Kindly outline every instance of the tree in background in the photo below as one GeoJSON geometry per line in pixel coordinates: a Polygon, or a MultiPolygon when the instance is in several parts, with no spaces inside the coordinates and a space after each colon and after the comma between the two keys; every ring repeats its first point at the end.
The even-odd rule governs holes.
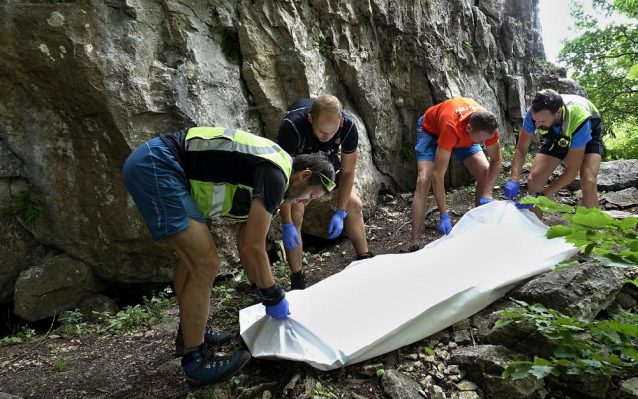
{"type": "Polygon", "coordinates": [[[638,25],[635,20],[638,16],[638,0],[593,0],[594,9],[608,16],[624,16],[627,22],[610,24],[602,29],[597,17],[586,12],[582,2],[572,1],[571,8],[572,16],[576,22],[576,29],[581,35],[574,39],[566,42],[558,57],[573,71],[572,77],[584,87],[590,99],[598,108],[602,115],[606,132],[605,143],[607,148],[605,160],[638,158],[638,79],[633,78],[638,62],[638,25]]]}

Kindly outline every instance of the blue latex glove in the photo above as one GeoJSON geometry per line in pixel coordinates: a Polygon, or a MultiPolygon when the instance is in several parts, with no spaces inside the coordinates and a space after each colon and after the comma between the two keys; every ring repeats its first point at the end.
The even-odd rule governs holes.
{"type": "Polygon", "coordinates": [[[286,298],[283,298],[282,301],[275,305],[270,306],[264,305],[266,309],[266,313],[267,315],[276,319],[286,319],[291,313],[289,309],[289,304],[286,298]]]}
{"type": "Polygon", "coordinates": [[[518,194],[520,187],[520,183],[515,181],[510,181],[504,185],[504,194],[508,199],[513,200],[518,194]]]}
{"type": "Polygon", "coordinates": [[[292,223],[286,223],[282,224],[283,232],[283,243],[285,248],[293,250],[300,245],[299,237],[297,231],[292,223]]]}
{"type": "Polygon", "coordinates": [[[488,198],[484,197],[485,198],[480,198],[479,202],[479,206],[484,205],[488,203],[490,203],[494,200],[492,198],[488,198]]]}
{"type": "Polygon", "coordinates": [[[347,216],[347,212],[345,210],[341,210],[337,209],[330,222],[329,227],[329,239],[333,239],[339,236],[343,230],[344,220],[347,216]]]}
{"type": "Polygon", "coordinates": [[[521,210],[525,209],[529,209],[535,206],[535,204],[521,204],[520,202],[523,199],[532,197],[534,198],[538,197],[535,195],[529,195],[519,200],[519,202],[514,205],[521,210]]]}
{"type": "Polygon", "coordinates": [[[439,231],[444,234],[447,235],[449,234],[452,228],[451,221],[448,213],[444,213],[440,215],[440,218],[439,231]]]}

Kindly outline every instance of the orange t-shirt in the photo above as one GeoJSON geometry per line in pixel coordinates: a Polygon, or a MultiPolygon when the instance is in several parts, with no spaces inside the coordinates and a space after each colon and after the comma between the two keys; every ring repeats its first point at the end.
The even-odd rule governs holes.
{"type": "MultiPolygon", "coordinates": [[[[429,133],[438,137],[437,144],[446,150],[451,152],[453,148],[470,147],[474,144],[470,138],[466,128],[470,117],[475,112],[486,110],[472,99],[466,98],[454,98],[443,102],[428,109],[425,113],[422,123],[423,128],[429,133]]],[[[495,144],[499,138],[498,130],[493,137],[485,142],[485,146],[490,146],[495,144]]]]}

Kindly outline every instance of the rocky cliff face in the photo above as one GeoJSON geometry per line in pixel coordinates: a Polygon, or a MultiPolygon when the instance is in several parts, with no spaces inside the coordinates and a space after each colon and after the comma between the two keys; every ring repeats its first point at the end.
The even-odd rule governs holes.
{"type": "MultiPolygon", "coordinates": [[[[394,0],[223,0],[217,1],[127,0],[48,2],[9,0],[0,5],[0,205],[3,238],[0,242],[0,301],[13,301],[15,282],[20,272],[47,264],[43,258],[64,255],[87,266],[99,279],[124,282],[171,281],[173,257],[165,248],[152,242],[134,205],[121,182],[121,167],[133,148],[155,135],[194,125],[231,126],[275,139],[282,113],[294,100],[327,92],[337,95],[357,121],[361,134],[356,185],[367,206],[373,205],[380,188],[411,190],[415,179],[413,152],[416,121],[426,108],[445,99],[461,95],[475,98],[499,117],[503,139],[510,142],[522,119],[526,98],[540,84],[534,73],[543,57],[536,1],[394,0]],[[23,190],[43,200],[43,212],[31,222],[10,215],[9,207],[23,190]]],[[[236,263],[229,228],[218,234],[222,255],[236,263]]],[[[461,184],[466,177],[457,165],[453,167],[453,181],[461,184]]]]}

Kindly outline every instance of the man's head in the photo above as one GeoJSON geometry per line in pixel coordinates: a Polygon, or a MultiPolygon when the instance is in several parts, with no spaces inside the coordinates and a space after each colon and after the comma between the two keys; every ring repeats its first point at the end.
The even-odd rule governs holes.
{"type": "Polygon", "coordinates": [[[341,102],[334,96],[325,94],[316,98],[313,103],[309,114],[308,115],[308,119],[312,125],[313,133],[320,142],[327,142],[335,135],[343,123],[342,112],[342,107],[341,102]]]}
{"type": "Polygon", "coordinates": [[[497,129],[497,121],[495,115],[487,111],[479,111],[472,114],[469,118],[467,126],[468,134],[473,143],[481,145],[485,144],[486,141],[494,137],[497,129]]]}
{"type": "Polygon", "coordinates": [[[531,104],[531,116],[534,121],[536,126],[538,129],[547,130],[553,126],[560,125],[562,120],[563,112],[562,108],[564,104],[563,100],[559,93],[550,89],[545,89],[538,92],[534,97],[531,104]]]}
{"type": "Polygon", "coordinates": [[[333,165],[323,153],[313,153],[311,154],[303,154],[293,157],[293,166],[289,186],[284,196],[285,201],[289,203],[302,203],[306,205],[313,199],[320,197],[335,188],[335,173],[333,165]]]}

